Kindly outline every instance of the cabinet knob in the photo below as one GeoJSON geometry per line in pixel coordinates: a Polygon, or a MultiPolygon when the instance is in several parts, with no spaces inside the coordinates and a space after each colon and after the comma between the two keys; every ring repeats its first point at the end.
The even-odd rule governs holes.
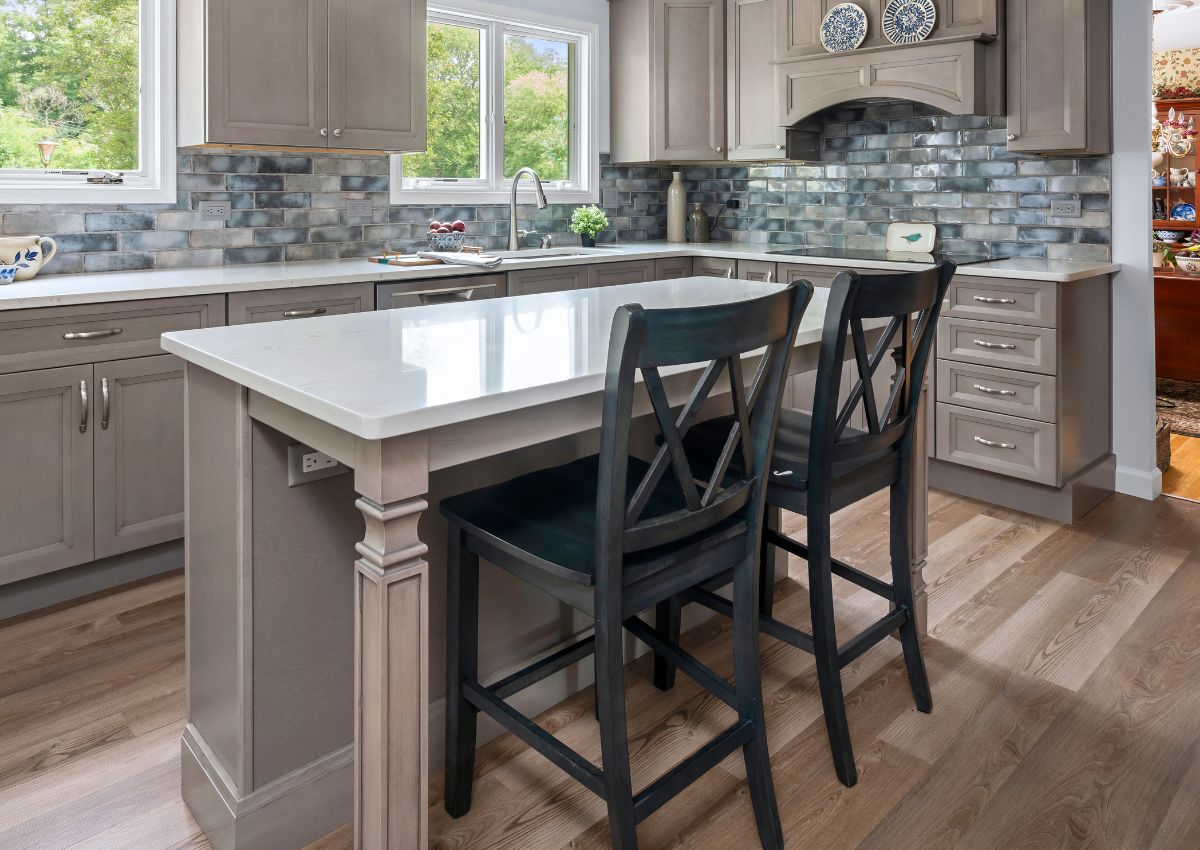
{"type": "Polygon", "coordinates": [[[783,144],[777,144],[775,149],[781,151],[785,149],[785,145],[783,144]]]}
{"type": "Polygon", "coordinates": [[[323,137],[327,137],[329,134],[328,128],[322,128],[319,130],[319,134],[323,137]]]}
{"type": "Polygon", "coordinates": [[[722,152],[723,148],[719,144],[715,149],[718,153],[722,152]]]}
{"type": "Polygon", "coordinates": [[[334,138],[340,138],[343,134],[343,129],[338,128],[333,131],[334,138]]]}
{"type": "Polygon", "coordinates": [[[1017,140],[1018,136],[1017,134],[1013,133],[1009,133],[1007,137],[1008,141],[1013,141],[1017,140]]]}

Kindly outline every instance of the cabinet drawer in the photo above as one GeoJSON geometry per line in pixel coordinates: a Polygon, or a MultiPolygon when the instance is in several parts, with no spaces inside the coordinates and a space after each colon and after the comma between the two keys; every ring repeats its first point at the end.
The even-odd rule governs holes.
{"type": "Polygon", "coordinates": [[[776,264],[771,262],[743,260],[739,260],[737,264],[737,277],[743,280],[763,282],[776,282],[778,275],[778,270],[776,264]]]}
{"type": "Polygon", "coordinates": [[[939,321],[937,344],[939,358],[969,363],[1005,367],[1045,374],[1057,374],[1057,333],[1052,329],[941,317],[939,321]]]}
{"type": "Polygon", "coordinates": [[[693,275],[693,261],[691,257],[681,257],[677,258],[661,258],[654,261],[654,280],[667,280],[688,277],[693,275]]]}
{"type": "Polygon", "coordinates": [[[834,266],[807,266],[781,263],[779,274],[781,283],[788,284],[798,281],[805,280],[811,283],[815,288],[830,288],[834,279],[841,270],[834,266]]]}
{"type": "Polygon", "coordinates": [[[228,296],[228,324],[233,325],[265,322],[372,311],[374,298],[373,283],[365,282],[291,289],[233,293],[228,296]]]}
{"type": "Polygon", "coordinates": [[[503,297],[507,291],[505,275],[497,274],[384,284],[377,287],[377,309],[382,310],[481,300],[503,297]]]}
{"type": "Polygon", "coordinates": [[[1057,425],[943,404],[937,405],[937,457],[941,460],[1017,478],[1055,486],[1059,484],[1058,465],[1057,425]]]}
{"type": "Polygon", "coordinates": [[[737,264],[736,260],[731,260],[715,258],[693,258],[693,275],[698,276],[706,276],[731,278],[735,276],[737,264]]]}
{"type": "Polygon", "coordinates": [[[1053,328],[1057,326],[1057,285],[1053,283],[956,276],[951,282],[943,312],[947,317],[996,321],[1053,328]]]}
{"type": "Polygon", "coordinates": [[[993,367],[965,364],[946,360],[939,362],[937,372],[937,398],[939,402],[1022,417],[1052,423],[1057,421],[1057,381],[1056,377],[993,367]]]}
{"type": "Polygon", "coordinates": [[[223,295],[188,298],[152,300],[14,311],[0,314],[0,373],[54,367],[161,354],[159,338],[163,333],[224,325],[225,300],[223,295]]]}
{"type": "Polygon", "coordinates": [[[567,291],[586,288],[588,284],[588,266],[571,266],[567,267],[540,269],[528,269],[509,272],[507,278],[507,295],[514,296],[567,291]]]}
{"type": "Polygon", "coordinates": [[[647,260],[596,264],[589,267],[589,288],[601,287],[615,285],[645,282],[654,279],[654,261],[647,260]]]}

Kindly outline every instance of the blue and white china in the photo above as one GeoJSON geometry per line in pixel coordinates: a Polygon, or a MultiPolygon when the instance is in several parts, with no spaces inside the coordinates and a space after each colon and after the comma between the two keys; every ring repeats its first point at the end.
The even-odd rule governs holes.
{"type": "Polygon", "coordinates": [[[439,233],[429,232],[428,237],[428,251],[443,253],[457,253],[462,251],[465,236],[464,232],[439,233]]]}
{"type": "Polygon", "coordinates": [[[882,29],[888,40],[897,45],[905,45],[917,43],[926,39],[933,31],[936,21],[936,8],[933,0],[889,0],[882,13],[882,29]]]}
{"type": "Polygon", "coordinates": [[[1171,208],[1170,214],[1170,218],[1174,220],[1193,221],[1197,220],[1197,210],[1195,206],[1189,203],[1180,203],[1171,208]]]}
{"type": "Polygon", "coordinates": [[[866,38],[868,23],[865,11],[855,3],[842,3],[833,7],[826,15],[821,26],[820,36],[822,44],[828,52],[847,52],[858,48],[866,38]]]}
{"type": "Polygon", "coordinates": [[[0,264],[0,285],[14,283],[16,274],[20,269],[15,265],[0,264]]]}
{"type": "Polygon", "coordinates": [[[1182,232],[1170,230],[1156,230],[1152,233],[1156,239],[1162,242],[1173,243],[1171,244],[1182,242],[1185,238],[1182,232]]]}
{"type": "MultiPolygon", "coordinates": [[[[57,251],[57,245],[51,237],[31,236],[0,237],[0,267],[12,267],[16,268],[15,279],[17,282],[31,280],[40,270],[47,263],[54,257],[57,251]]],[[[0,282],[12,282],[12,280],[0,278],[0,282]]]]}

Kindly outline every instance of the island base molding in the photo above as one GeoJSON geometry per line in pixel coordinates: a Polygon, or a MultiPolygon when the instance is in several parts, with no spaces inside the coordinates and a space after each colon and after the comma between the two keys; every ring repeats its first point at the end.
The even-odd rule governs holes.
{"type": "Polygon", "coordinates": [[[303,847],[343,825],[353,817],[353,788],[354,754],[352,744],[331,753],[244,796],[240,796],[227,776],[219,767],[202,735],[189,723],[184,732],[181,743],[181,782],[183,799],[215,850],[278,850],[282,847],[303,847]]]}
{"type": "Polygon", "coordinates": [[[929,460],[929,487],[1042,517],[1057,522],[1073,525],[1115,492],[1116,459],[1110,453],[1086,468],[1060,488],[1020,480],[935,459],[929,460]]]}

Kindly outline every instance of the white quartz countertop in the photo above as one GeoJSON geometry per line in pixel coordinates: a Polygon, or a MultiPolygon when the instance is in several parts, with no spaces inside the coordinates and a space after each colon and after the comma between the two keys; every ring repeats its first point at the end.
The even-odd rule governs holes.
{"type": "MultiPolygon", "coordinates": [[[[363,259],[355,259],[71,275],[51,275],[20,283],[0,285],[0,311],[54,306],[277,289],[354,282],[389,282],[503,272],[524,269],[687,256],[786,263],[867,270],[915,270],[915,264],[771,254],[769,250],[786,248],[752,243],[710,243],[702,245],[648,242],[603,246],[582,256],[509,259],[493,270],[456,266],[405,268],[375,264],[363,259]]],[[[966,266],[959,271],[962,275],[1068,282],[1114,273],[1121,267],[1110,263],[1021,259],[1013,259],[966,266]]]]}
{"type": "MultiPolygon", "coordinates": [[[[177,332],[162,335],[163,348],[201,367],[359,437],[374,440],[416,432],[603,390],[612,317],[619,306],[637,302],[648,309],[723,304],[760,297],[783,288],[779,284],[739,281],[713,277],[692,278],[376,312],[177,332]]],[[[818,342],[829,293],[818,288],[802,322],[796,345],[818,342]]]]}

